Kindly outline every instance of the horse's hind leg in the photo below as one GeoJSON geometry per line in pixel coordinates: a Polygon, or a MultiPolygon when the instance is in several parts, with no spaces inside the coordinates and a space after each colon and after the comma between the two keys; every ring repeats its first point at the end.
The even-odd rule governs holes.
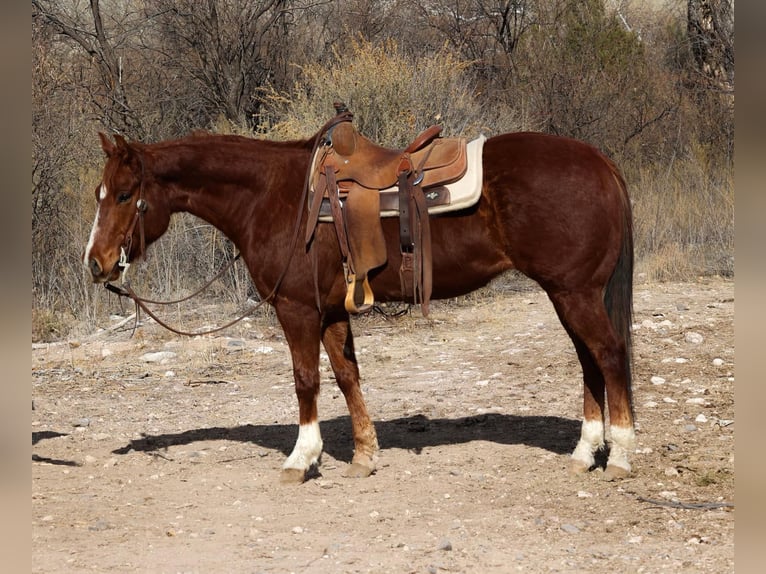
{"type": "Polygon", "coordinates": [[[559,316],[575,345],[583,369],[584,387],[584,399],[583,422],[580,440],[573,454],[572,468],[576,471],[583,471],[593,466],[595,452],[603,445],[604,431],[604,393],[608,404],[611,441],[605,477],[611,480],[628,476],[631,468],[628,458],[635,446],[635,437],[626,356],[627,350],[624,342],[619,340],[608,316],[600,289],[594,289],[584,292],[554,292],[549,295],[559,316]]]}
{"type": "Polygon", "coordinates": [[[586,472],[595,466],[595,453],[604,446],[605,387],[604,379],[590,352],[586,346],[573,331],[564,325],[574,344],[583,373],[584,388],[583,401],[583,420],[580,439],[573,453],[570,468],[572,472],[577,474],[586,472]]]}
{"type": "Polygon", "coordinates": [[[355,354],[353,339],[347,314],[343,314],[333,320],[326,321],[322,336],[322,340],[329,357],[336,380],[345,397],[350,414],[355,448],[352,463],[344,472],[346,477],[367,477],[374,471],[377,459],[378,445],[375,429],[369,416],[359,383],[359,372],[355,354]]]}

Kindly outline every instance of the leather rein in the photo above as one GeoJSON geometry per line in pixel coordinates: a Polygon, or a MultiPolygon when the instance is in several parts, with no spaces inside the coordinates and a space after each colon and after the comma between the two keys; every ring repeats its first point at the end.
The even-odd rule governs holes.
{"type": "MultiPolygon", "coordinates": [[[[311,166],[308,167],[290,245],[288,258],[283,269],[269,295],[237,317],[224,325],[204,331],[189,332],[171,326],[159,318],[146,304],[169,305],[184,302],[198,295],[224,274],[241,256],[241,251],[213,277],[191,295],[171,301],[159,301],[141,297],[135,293],[126,277],[127,271],[131,264],[129,258],[136,226],[138,226],[141,251],[141,259],[145,259],[145,250],[144,215],[150,206],[144,198],[145,169],[143,157],[140,153],[138,155],[141,167],[141,176],[139,190],[139,197],[136,202],[136,213],[122,243],[120,259],[118,264],[122,270],[120,278],[121,285],[117,286],[109,282],[104,284],[107,290],[120,296],[132,299],[136,307],[136,316],[131,336],[135,333],[139,320],[140,311],[142,310],[161,326],[179,335],[189,336],[206,335],[221,331],[237,323],[253,313],[264,304],[273,300],[287,273],[300,235],[300,226],[310,187],[311,166]]],[[[326,132],[342,119],[336,117],[327,122],[317,134],[313,145],[312,157],[326,132]]],[[[317,304],[319,298],[317,292],[317,304]]]]}

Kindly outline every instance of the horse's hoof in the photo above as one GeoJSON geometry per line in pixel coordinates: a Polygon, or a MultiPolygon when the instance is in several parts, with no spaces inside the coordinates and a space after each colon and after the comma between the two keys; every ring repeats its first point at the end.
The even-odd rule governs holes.
{"type": "Polygon", "coordinates": [[[285,468],[281,470],[280,481],[283,484],[302,484],[305,480],[306,473],[304,470],[292,468],[285,468]]]}
{"type": "Polygon", "coordinates": [[[569,466],[569,470],[570,474],[575,475],[580,475],[584,474],[588,472],[591,467],[584,462],[576,459],[572,459],[569,466]]]}
{"type": "Polygon", "coordinates": [[[630,472],[629,470],[619,466],[607,464],[606,468],[604,472],[604,480],[608,481],[612,481],[621,480],[630,477],[630,472]]]}
{"type": "Polygon", "coordinates": [[[343,476],[349,478],[365,478],[369,476],[373,473],[374,469],[359,463],[351,463],[343,472],[343,476]]]}

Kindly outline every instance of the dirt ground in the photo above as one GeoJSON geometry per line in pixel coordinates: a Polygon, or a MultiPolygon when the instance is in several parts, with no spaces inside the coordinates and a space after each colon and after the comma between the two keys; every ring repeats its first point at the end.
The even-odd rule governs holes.
{"type": "MultiPolygon", "coordinates": [[[[32,345],[32,571],[38,573],[84,572],[219,573],[347,573],[664,572],[725,573],[734,571],[734,283],[720,278],[692,282],[636,286],[634,394],[638,425],[633,477],[620,482],[605,482],[599,469],[581,477],[567,474],[569,456],[579,436],[582,388],[576,355],[543,291],[524,286],[446,303],[435,301],[427,321],[418,310],[396,319],[374,314],[353,320],[365,396],[382,448],[377,473],[366,479],[345,479],[341,472],[352,456],[352,441],[345,403],[323,354],[320,415],[325,451],[316,476],[300,486],[279,484],[279,471],[297,436],[297,410],[287,346],[272,313],[261,314],[218,335],[184,339],[145,321],[132,338],[124,317],[112,317],[100,332],[62,343],[32,345]]],[[[187,329],[219,324],[237,310],[212,306],[168,317],[187,329]]]]}

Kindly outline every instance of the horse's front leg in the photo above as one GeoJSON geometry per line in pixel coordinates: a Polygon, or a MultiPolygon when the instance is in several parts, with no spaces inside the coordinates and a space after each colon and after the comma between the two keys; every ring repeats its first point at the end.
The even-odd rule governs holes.
{"type": "Polygon", "coordinates": [[[369,416],[360,386],[358,365],[356,359],[352,332],[350,327],[348,315],[345,311],[325,318],[322,333],[323,344],[328,354],[337,383],[344,395],[350,414],[355,448],[351,465],[345,469],[344,475],[348,477],[366,477],[374,472],[378,453],[378,443],[375,429],[369,416]]]}
{"type": "Polygon", "coordinates": [[[318,311],[310,307],[282,301],[275,306],[278,318],[282,326],[291,353],[296,394],[299,404],[299,430],[297,440],[292,452],[283,464],[280,481],[287,483],[303,483],[310,468],[318,464],[323,444],[319,428],[317,402],[320,385],[319,367],[320,319],[318,311]]]}

